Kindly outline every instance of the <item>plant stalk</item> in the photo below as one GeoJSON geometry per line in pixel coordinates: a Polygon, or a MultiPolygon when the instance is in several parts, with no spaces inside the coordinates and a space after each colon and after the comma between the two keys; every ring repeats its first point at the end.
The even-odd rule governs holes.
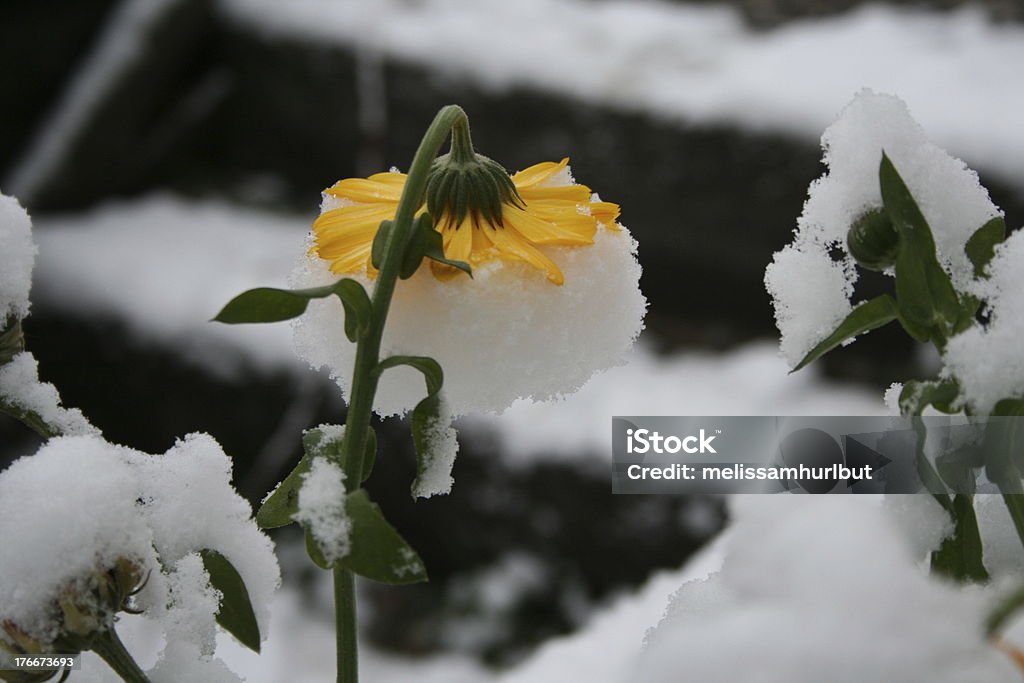
{"type": "MultiPolygon", "coordinates": [[[[411,237],[414,217],[423,202],[427,179],[431,164],[450,133],[468,137],[468,120],[464,111],[456,105],[448,105],[440,110],[425,134],[413,159],[398,206],[393,228],[387,238],[378,276],[371,300],[372,312],[370,328],[358,341],[345,430],[342,445],[342,464],[349,489],[357,489],[363,481],[365,447],[378,382],[374,371],[380,360],[380,348],[386,320],[405,251],[411,237]]],[[[357,653],[356,610],[353,573],[337,566],[334,571],[335,613],[337,654],[337,683],[358,683],[357,653]]]]}
{"type": "Polygon", "coordinates": [[[131,656],[118,636],[116,630],[112,627],[94,640],[91,645],[91,649],[99,656],[127,683],[150,683],[148,678],[131,656]]]}

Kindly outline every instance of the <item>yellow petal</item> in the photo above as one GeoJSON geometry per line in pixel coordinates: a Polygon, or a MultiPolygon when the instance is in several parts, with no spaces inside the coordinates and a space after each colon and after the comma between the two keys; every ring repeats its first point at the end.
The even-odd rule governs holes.
{"type": "Polygon", "coordinates": [[[592,193],[589,187],[582,185],[575,184],[571,185],[548,187],[538,187],[534,186],[520,189],[520,197],[528,204],[533,201],[544,200],[566,200],[575,202],[579,204],[588,204],[592,193]]]}
{"type": "MultiPolygon", "coordinates": [[[[368,203],[383,202],[396,203],[399,199],[404,186],[404,180],[400,183],[379,181],[374,179],[348,178],[340,181],[326,190],[326,193],[339,198],[350,200],[354,202],[368,203]]],[[[384,175],[400,175],[398,174],[377,174],[371,178],[384,175]]]]}
{"type": "Polygon", "coordinates": [[[369,204],[345,207],[325,212],[313,224],[315,239],[314,251],[319,257],[331,262],[331,271],[337,273],[360,272],[369,256],[373,240],[382,220],[394,217],[394,205],[369,204]]]}
{"type": "Polygon", "coordinates": [[[614,230],[618,231],[619,227],[616,221],[619,216],[621,211],[619,205],[609,202],[592,202],[589,204],[591,215],[608,228],[614,230]]]}
{"type": "Polygon", "coordinates": [[[512,181],[519,190],[530,187],[546,180],[559,171],[567,166],[569,162],[569,158],[564,158],[559,162],[544,162],[531,166],[512,175],[512,181]]]}
{"type": "Polygon", "coordinates": [[[499,228],[489,225],[482,225],[482,230],[503,256],[509,256],[520,259],[537,268],[546,272],[548,280],[558,285],[562,285],[565,277],[555,263],[533,246],[510,224],[503,228],[499,228]]]}
{"type": "Polygon", "coordinates": [[[473,244],[473,227],[470,219],[465,219],[459,227],[447,227],[443,232],[445,239],[445,245],[444,250],[446,258],[465,262],[469,262],[473,244]]]}
{"type": "Polygon", "coordinates": [[[575,246],[593,243],[594,235],[596,231],[596,221],[591,217],[578,212],[575,204],[539,208],[536,204],[531,204],[524,210],[507,205],[503,207],[503,221],[514,228],[531,243],[575,246]]]}

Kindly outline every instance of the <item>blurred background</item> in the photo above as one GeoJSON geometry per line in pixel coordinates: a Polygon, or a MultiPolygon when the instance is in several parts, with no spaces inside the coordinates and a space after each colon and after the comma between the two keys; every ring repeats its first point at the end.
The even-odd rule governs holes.
{"type": "MultiPolygon", "coordinates": [[[[406,166],[436,109],[456,102],[469,112],[478,149],[512,169],[570,156],[575,177],[623,208],[621,220],[639,240],[648,327],[628,364],[598,377],[579,394],[553,406],[514,405],[505,415],[464,418],[452,496],[413,503],[405,493],[415,471],[406,424],[394,419],[377,426],[381,455],[368,489],[424,558],[433,580],[416,587],[363,586],[365,636],[376,662],[423,656],[449,658],[478,681],[482,673],[528,667],[542,646],[587,631],[615,602],[679,567],[714,537],[725,521],[720,500],[610,495],[608,433],[612,414],[875,414],[888,382],[927,374],[930,361],[895,330],[883,330],[792,377],[778,358],[772,312],[761,278],[773,252],[787,243],[811,181],[823,172],[818,137],[854,93],[864,87],[900,95],[934,141],[975,167],[1014,229],[1024,220],[1024,76],[1024,4],[1018,0],[934,0],[867,5],[856,0],[650,0],[377,0],[5,0],[0,7],[0,189],[19,198],[32,214],[39,251],[26,339],[48,379],[112,441],[159,453],[187,432],[208,431],[233,455],[237,487],[255,503],[292,467],[303,429],[345,418],[337,387],[293,358],[288,326],[228,330],[207,322],[231,296],[250,286],[285,284],[325,188],[337,179],[406,166]]],[[[325,591],[286,528],[276,537],[294,614],[331,615],[325,591]]],[[[35,436],[0,416],[0,462],[35,451],[35,436]]],[[[641,618],[653,627],[665,600],[656,598],[641,618]]],[[[868,277],[859,284],[865,297],[886,284],[868,277]]],[[[398,681],[405,668],[381,664],[398,681]]]]}

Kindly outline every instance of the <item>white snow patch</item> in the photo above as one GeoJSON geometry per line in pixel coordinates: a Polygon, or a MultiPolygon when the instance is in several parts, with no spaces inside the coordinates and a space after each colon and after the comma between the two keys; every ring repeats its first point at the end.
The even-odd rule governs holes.
{"type": "Polygon", "coordinates": [[[648,647],[632,679],[655,683],[678,680],[680,670],[696,680],[815,682],[824,681],[859,683],[866,680],[1001,681],[1020,676],[1009,659],[986,640],[984,622],[989,602],[981,590],[959,587],[928,577],[915,553],[877,504],[857,497],[765,496],[734,500],[727,553],[721,572],[705,580],[682,585],[664,619],[649,636],[648,647]]]}
{"type": "Polygon", "coordinates": [[[29,296],[32,272],[37,250],[32,238],[31,221],[28,214],[15,198],[0,193],[0,332],[5,326],[5,319],[9,317],[20,319],[28,315],[30,305],[29,296]]]}
{"type": "Polygon", "coordinates": [[[1024,397],[1024,351],[1022,345],[1024,338],[1024,231],[1017,231],[1009,236],[1006,241],[997,247],[996,253],[988,267],[989,279],[980,285],[991,317],[986,326],[976,325],[950,340],[943,357],[946,367],[960,382],[963,395],[977,414],[988,414],[1000,399],[1024,397]]]}
{"type": "Polygon", "coordinates": [[[219,374],[237,375],[254,366],[271,370],[303,367],[291,351],[290,332],[286,324],[230,325],[209,322],[222,306],[246,289],[262,286],[286,286],[285,280],[303,246],[312,218],[281,216],[245,209],[218,201],[193,202],[166,195],[153,195],[136,201],[110,203],[81,214],[49,216],[37,221],[40,253],[36,270],[36,300],[70,314],[113,313],[124,319],[138,337],[173,349],[181,356],[219,374]]]}
{"type": "Polygon", "coordinates": [[[34,455],[19,459],[0,475],[0,539],[18,539],[18,553],[0,553],[0,615],[28,633],[48,641],[57,635],[58,624],[53,611],[53,597],[66,586],[80,585],[93,573],[111,568],[119,557],[137,562],[151,579],[136,599],[148,618],[167,621],[165,633],[169,641],[186,642],[206,652],[211,648],[217,604],[195,553],[203,549],[217,550],[232,563],[244,580],[263,636],[267,635],[269,602],[280,580],[272,543],[254,524],[248,503],[230,487],[231,463],[215,441],[207,435],[192,434],[159,456],[109,444],[97,436],[58,437],[49,441],[34,455]],[[193,524],[197,511],[202,511],[203,524],[193,524]]]}
{"type": "Polygon", "coordinates": [[[426,453],[418,457],[426,461],[413,484],[412,493],[415,498],[427,498],[437,495],[446,495],[450,492],[454,483],[452,471],[459,448],[456,430],[451,426],[452,416],[446,400],[442,394],[440,401],[440,408],[438,416],[426,425],[424,434],[426,453]]]}
{"type": "Polygon", "coordinates": [[[331,563],[346,556],[350,548],[351,522],[345,512],[346,491],[345,486],[345,476],[340,467],[324,457],[314,457],[309,471],[303,475],[303,482],[299,491],[298,510],[294,516],[295,520],[308,527],[323,553],[326,560],[331,563]]]}
{"type": "Polygon", "coordinates": [[[38,375],[38,363],[30,352],[23,351],[0,367],[0,401],[27,412],[37,414],[50,428],[58,430],[61,434],[70,436],[92,434],[98,434],[98,430],[90,424],[79,409],[62,407],[58,391],[53,384],[40,382],[38,375]]]}

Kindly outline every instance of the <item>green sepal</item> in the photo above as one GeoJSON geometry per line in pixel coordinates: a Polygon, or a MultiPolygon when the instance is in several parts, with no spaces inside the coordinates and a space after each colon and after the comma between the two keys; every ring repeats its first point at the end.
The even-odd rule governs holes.
{"type": "Polygon", "coordinates": [[[879,171],[882,198],[887,213],[899,234],[899,249],[895,264],[896,294],[901,322],[909,333],[920,341],[934,340],[942,346],[962,316],[962,305],[948,275],[939,263],[931,230],[924,216],[903,180],[887,155],[883,153],[879,171]]]}
{"type": "Polygon", "coordinates": [[[912,381],[907,382],[901,392],[898,401],[901,415],[920,416],[926,407],[933,406],[942,413],[951,414],[959,411],[956,406],[960,393],[960,386],[955,380],[924,381],[912,381]]]}
{"type": "Polygon", "coordinates": [[[310,300],[337,295],[345,310],[345,332],[350,341],[355,342],[369,330],[372,318],[372,310],[370,300],[363,286],[353,279],[344,278],[331,285],[297,290],[288,290],[264,287],[249,290],[233,298],[212,320],[228,324],[277,322],[295,318],[305,313],[310,300]]]}
{"type": "Polygon", "coordinates": [[[246,647],[259,653],[261,642],[259,628],[245,584],[237,570],[223,555],[213,549],[204,549],[200,553],[205,568],[209,575],[211,586],[221,593],[220,603],[216,617],[217,623],[246,647]]]}
{"type": "Polygon", "coordinates": [[[973,502],[973,495],[965,494],[957,494],[952,501],[952,513],[955,524],[953,534],[944,540],[939,550],[932,553],[931,560],[931,570],[961,582],[970,581],[981,583],[989,579],[989,575],[983,563],[983,548],[973,502]]]}
{"type": "Polygon", "coordinates": [[[412,492],[417,490],[421,478],[430,466],[432,459],[427,436],[430,426],[440,419],[441,405],[440,393],[443,386],[443,369],[434,359],[428,357],[394,356],[381,361],[377,367],[378,374],[389,368],[405,365],[415,368],[423,374],[428,395],[417,404],[413,411],[410,422],[417,459],[417,476],[411,487],[412,492]]]}
{"type": "Polygon", "coordinates": [[[383,220],[380,225],[372,243],[371,252],[371,262],[373,266],[379,270],[381,266],[389,237],[394,227],[394,222],[390,220],[383,220]]]}
{"type": "Polygon", "coordinates": [[[346,513],[351,523],[350,550],[346,556],[338,560],[336,564],[356,574],[379,582],[391,584],[409,584],[428,580],[426,569],[420,557],[385,518],[377,505],[371,501],[367,492],[362,488],[347,494],[345,506],[346,513]]]}
{"type": "MultiPolygon", "coordinates": [[[[472,269],[468,263],[446,258],[443,249],[443,239],[441,233],[434,229],[434,223],[429,213],[423,213],[414,221],[413,233],[403,259],[399,275],[400,279],[408,279],[418,270],[424,257],[458,269],[472,277],[472,269]]],[[[460,226],[453,229],[468,229],[460,226]]]]}
{"type": "Polygon", "coordinates": [[[796,372],[842,343],[861,334],[883,326],[896,319],[898,315],[898,308],[896,302],[888,295],[882,295],[857,305],[842,322],[836,330],[813,348],[799,363],[791,372],[796,372]]]}
{"type": "Polygon", "coordinates": [[[969,238],[965,245],[965,251],[974,268],[974,275],[979,278],[984,275],[986,267],[994,255],[995,247],[1005,239],[1006,231],[1005,220],[1001,217],[995,217],[985,223],[969,238]]]}

